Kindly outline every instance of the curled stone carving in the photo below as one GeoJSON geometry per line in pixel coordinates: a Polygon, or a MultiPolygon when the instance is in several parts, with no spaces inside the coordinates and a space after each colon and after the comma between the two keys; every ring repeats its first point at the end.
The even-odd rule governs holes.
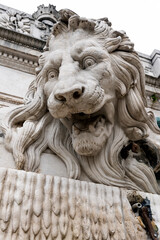
{"type": "Polygon", "coordinates": [[[124,31],[116,31],[112,29],[111,24],[107,18],[97,20],[82,18],[70,10],[60,10],[61,17],[58,23],[53,26],[53,32],[50,37],[44,53],[40,56],[36,79],[32,83],[29,88],[25,101],[25,105],[17,108],[9,113],[4,122],[3,126],[6,147],[12,152],[17,168],[29,171],[38,171],[39,169],[41,154],[48,148],[62,160],[66,166],[69,178],[79,179],[83,171],[91,181],[108,185],[149,192],[154,193],[159,193],[160,191],[152,168],[144,163],[139,161],[129,153],[125,159],[120,155],[121,149],[131,141],[137,141],[148,138],[149,131],[159,134],[160,132],[154,121],[154,117],[152,113],[147,113],[145,108],[146,102],[144,84],[144,71],[137,54],[134,50],[133,44],[124,31]]]}
{"type": "Polygon", "coordinates": [[[15,10],[11,10],[11,9],[4,12],[0,13],[0,26],[2,26],[2,27],[17,31],[18,32],[28,34],[30,33],[30,21],[26,14],[24,13],[16,12],[15,10]]]}

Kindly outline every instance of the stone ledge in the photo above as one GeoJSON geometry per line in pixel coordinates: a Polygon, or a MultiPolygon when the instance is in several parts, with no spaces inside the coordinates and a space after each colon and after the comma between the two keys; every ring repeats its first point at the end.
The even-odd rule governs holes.
{"type": "Polygon", "coordinates": [[[31,48],[36,49],[40,51],[42,51],[44,47],[46,42],[42,40],[35,38],[29,35],[24,35],[26,34],[19,33],[15,31],[1,27],[0,28],[0,38],[3,39],[7,39],[8,41],[15,42],[22,45],[27,46],[31,48]]]}
{"type": "Polygon", "coordinates": [[[20,70],[20,71],[32,74],[35,74],[35,69],[38,65],[39,64],[35,61],[34,63],[32,60],[27,59],[27,57],[23,58],[18,55],[19,54],[14,54],[14,55],[10,53],[10,54],[5,53],[7,52],[1,52],[0,50],[0,64],[3,66],[18,70],[20,70]]]}
{"type": "Polygon", "coordinates": [[[0,92],[0,105],[3,106],[1,105],[6,106],[8,106],[8,102],[9,103],[12,105],[19,105],[24,103],[23,98],[16,96],[0,92]]]}

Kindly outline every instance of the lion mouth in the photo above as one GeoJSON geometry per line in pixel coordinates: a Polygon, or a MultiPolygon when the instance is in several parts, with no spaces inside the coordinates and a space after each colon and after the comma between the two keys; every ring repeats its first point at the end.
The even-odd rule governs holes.
{"type": "Polygon", "coordinates": [[[91,114],[86,114],[82,112],[76,114],[72,114],[71,119],[70,117],[71,125],[71,132],[72,144],[74,149],[79,155],[88,156],[94,156],[98,154],[104,145],[107,139],[108,139],[108,135],[110,135],[112,126],[109,122],[102,110],[99,111],[91,114]]]}
{"type": "Polygon", "coordinates": [[[98,114],[97,113],[91,114],[86,114],[82,112],[81,113],[75,114],[72,115],[72,133],[76,135],[79,135],[80,133],[89,132],[93,134],[97,135],[97,129],[101,126],[105,125],[106,120],[104,115],[98,114]]]}
{"type": "Polygon", "coordinates": [[[112,103],[109,102],[109,103],[104,104],[102,108],[95,112],[90,113],[90,114],[82,112],[76,113],[72,113],[68,115],[64,118],[61,118],[61,121],[65,127],[69,130],[72,141],[72,144],[74,151],[80,155],[87,156],[94,156],[98,154],[102,149],[111,134],[114,124],[114,107],[112,107],[112,103]]]}

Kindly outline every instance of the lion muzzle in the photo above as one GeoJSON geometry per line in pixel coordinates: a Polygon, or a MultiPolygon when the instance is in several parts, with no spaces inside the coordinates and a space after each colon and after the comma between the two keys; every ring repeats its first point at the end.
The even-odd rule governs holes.
{"type": "Polygon", "coordinates": [[[60,101],[61,102],[65,102],[69,103],[69,101],[73,101],[74,102],[76,100],[81,98],[85,90],[85,87],[83,86],[78,86],[80,87],[75,87],[72,89],[67,90],[69,91],[60,91],[54,95],[56,100],[60,101]]]}

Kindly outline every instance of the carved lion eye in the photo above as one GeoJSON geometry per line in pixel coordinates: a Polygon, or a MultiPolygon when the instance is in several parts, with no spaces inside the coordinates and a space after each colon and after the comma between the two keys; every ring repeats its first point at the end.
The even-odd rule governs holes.
{"type": "Polygon", "coordinates": [[[53,70],[49,72],[48,75],[48,80],[51,80],[57,77],[58,74],[56,70],[53,70]]]}
{"type": "Polygon", "coordinates": [[[95,59],[90,57],[87,57],[83,59],[83,67],[84,69],[88,68],[92,66],[96,63],[95,59]]]}

